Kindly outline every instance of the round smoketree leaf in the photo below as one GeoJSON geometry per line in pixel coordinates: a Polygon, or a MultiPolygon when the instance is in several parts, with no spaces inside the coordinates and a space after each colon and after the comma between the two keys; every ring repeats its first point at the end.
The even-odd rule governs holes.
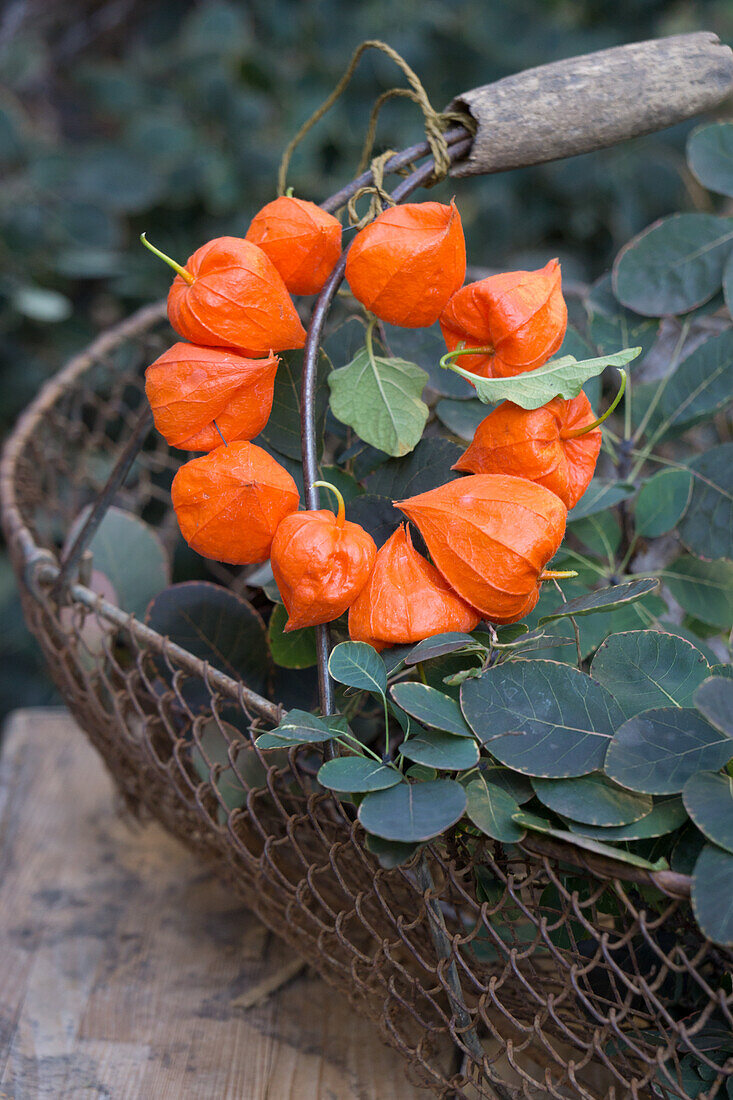
{"type": "Polygon", "coordinates": [[[338,757],[324,763],[319,770],[317,778],[321,785],[337,792],[356,793],[383,790],[394,786],[404,780],[397,769],[360,756],[338,757]]]}
{"type": "MultiPolygon", "coordinates": [[[[694,696],[694,705],[715,728],[726,734],[729,738],[733,738],[733,679],[730,672],[717,674],[705,680],[699,687],[694,696]]],[[[732,666],[720,666],[725,669],[732,666]]]]}
{"type": "Polygon", "coordinates": [[[649,814],[630,824],[614,827],[594,826],[568,820],[568,827],[574,832],[587,837],[607,842],[628,841],[653,838],[666,835],[676,830],[689,819],[681,798],[676,795],[659,797],[649,814]]]}
{"type": "Polygon", "coordinates": [[[408,760],[439,770],[460,771],[474,767],[479,761],[479,750],[475,740],[457,736],[437,730],[428,730],[411,737],[400,746],[400,752],[408,760]]]}
{"type": "Polygon", "coordinates": [[[405,658],[404,663],[409,666],[454,652],[469,650],[475,650],[479,651],[484,648],[480,642],[469,634],[457,632],[446,632],[425,639],[414,646],[405,658]]]}
{"type": "Polygon", "coordinates": [[[636,487],[631,483],[606,481],[595,477],[579,502],[568,512],[568,522],[574,522],[603,511],[628,498],[635,493],[636,487]]]}
{"type": "Polygon", "coordinates": [[[720,946],[733,946],[733,855],[714,845],[706,844],[698,857],[693,874],[691,895],[693,910],[697,921],[703,933],[720,946]]]}
{"type": "Polygon", "coordinates": [[[499,765],[487,764],[481,766],[481,774],[487,783],[495,787],[499,787],[512,797],[519,804],[527,802],[534,796],[534,791],[530,781],[527,777],[517,772],[499,765]]]}
{"type": "MultiPolygon", "coordinates": [[[[710,418],[733,400],[733,330],[729,329],[719,334],[712,336],[693,350],[679,365],[666,383],[658,405],[651,419],[650,427],[661,438],[686,431],[697,423],[710,418]]],[[[681,471],[668,470],[667,474],[681,471]]]]}
{"type": "Polygon", "coordinates": [[[375,836],[367,834],[365,843],[367,849],[376,856],[381,867],[388,870],[407,863],[418,850],[419,845],[387,841],[375,836]]]}
{"type": "Polygon", "coordinates": [[[691,707],[695,691],[710,673],[706,659],[692,644],[677,636],[654,630],[640,630],[615,634],[606,639],[595,654],[591,667],[591,673],[615,698],[625,717],[630,718],[644,711],[675,704],[681,707],[691,707]]]}
{"type": "MultiPolygon", "coordinates": [[[[665,582],[674,597],[688,614],[705,623],[728,631],[733,623],[733,563],[723,560],[705,561],[689,556],[682,556],[665,569],[665,582]]],[[[698,516],[698,522],[702,524],[702,516],[698,516]]]]}
{"type": "Polygon", "coordinates": [[[680,793],[689,778],[699,771],[723,767],[733,755],[733,741],[710,725],[696,710],[685,708],[662,708],[647,711],[628,720],[620,726],[609,747],[605,765],[606,774],[621,785],[632,790],[655,794],[680,793]]]}
{"type": "Polygon", "coordinates": [[[691,819],[708,840],[733,854],[733,777],[719,772],[700,772],[690,777],[686,783],[682,795],[684,805],[691,819]]]}
{"type": "Polygon", "coordinates": [[[390,691],[395,703],[419,722],[459,737],[473,738],[473,732],[464,719],[460,706],[455,700],[428,685],[409,682],[394,685],[390,691]]]}
{"type": "Polygon", "coordinates": [[[712,448],[692,461],[689,466],[693,474],[693,483],[690,501],[679,530],[683,543],[694,553],[707,559],[733,558],[733,442],[712,448]]]}
{"type": "Polygon", "coordinates": [[[692,475],[684,470],[667,469],[660,472],[652,477],[641,487],[634,504],[634,510],[637,534],[646,538],[656,538],[671,531],[677,525],[687,509],[692,487],[692,475]]]}
{"type": "Polygon", "coordinates": [[[690,136],[687,143],[687,158],[690,169],[702,186],[723,195],[733,196],[733,124],[729,122],[717,122],[697,128],[690,136]]]}
{"type": "Polygon", "coordinates": [[[533,779],[533,786],[538,799],[546,806],[562,816],[578,822],[599,826],[621,826],[630,824],[642,818],[652,810],[652,796],[635,793],[618,786],[610,781],[602,773],[595,773],[569,779],[533,779]]]}
{"type": "Polygon", "coordinates": [[[467,815],[473,824],[485,834],[502,843],[516,843],[524,838],[525,830],[512,820],[513,815],[519,811],[519,805],[504,789],[488,783],[482,775],[466,785],[467,815]]]}
{"type": "Polygon", "coordinates": [[[347,686],[376,693],[385,696],[387,684],[386,668],[382,659],[373,647],[363,642],[343,642],[336,646],[330,655],[329,664],[329,672],[333,679],[347,686]]]}
{"type": "Polygon", "coordinates": [[[358,813],[359,820],[367,832],[381,838],[405,843],[426,841],[442,833],[462,817],[466,808],[466,797],[463,787],[452,779],[437,779],[431,781],[415,783],[402,783],[388,790],[367,794],[361,803],[358,813]]]}
{"type": "Polygon", "coordinates": [[[705,303],[717,293],[721,285],[723,268],[733,241],[733,219],[706,214],[686,213],[673,215],[655,223],[625,246],[616,259],[613,275],[614,290],[621,303],[639,314],[655,317],[685,313],[705,303]]]}
{"type": "Polygon", "coordinates": [[[570,616],[580,616],[602,611],[611,611],[642,598],[658,587],[658,580],[651,578],[629,582],[594,591],[588,594],[570,600],[539,619],[539,626],[570,616]]]}
{"type": "Polygon", "coordinates": [[[289,744],[318,743],[332,739],[338,736],[340,732],[336,726],[331,729],[324,719],[305,711],[297,709],[292,709],[284,717],[276,728],[267,734],[260,735],[257,742],[259,746],[262,738],[274,737],[289,744]]]}

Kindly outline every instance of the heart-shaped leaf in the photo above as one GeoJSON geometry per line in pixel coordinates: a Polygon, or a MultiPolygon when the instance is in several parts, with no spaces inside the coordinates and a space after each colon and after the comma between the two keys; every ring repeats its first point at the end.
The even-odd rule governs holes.
{"type": "Polygon", "coordinates": [[[656,317],[685,313],[708,301],[720,289],[723,267],[733,241],[733,219],[716,217],[708,214],[686,213],[673,215],[655,223],[625,246],[616,259],[613,275],[615,293],[622,304],[639,314],[656,317]]]}
{"type": "MultiPolygon", "coordinates": [[[[272,409],[266,426],[255,441],[259,445],[273,449],[280,454],[299,461],[301,457],[300,414],[300,396],[302,380],[303,352],[297,350],[280,353],[280,361],[276,376],[272,409]]],[[[315,398],[315,433],[319,455],[321,451],[328,403],[328,378],[331,366],[328,358],[322,350],[318,358],[315,398]]]]}
{"type": "Polygon", "coordinates": [[[391,787],[403,781],[401,774],[396,768],[384,765],[361,756],[341,757],[325,762],[319,770],[317,777],[322,786],[341,793],[356,793],[383,790],[391,787]]]}
{"type": "Polygon", "coordinates": [[[661,708],[647,711],[628,720],[620,726],[609,747],[604,770],[617,783],[632,790],[656,794],[680,793],[689,778],[698,771],[715,770],[725,765],[733,754],[733,741],[715,729],[695,710],[687,708],[661,708]]]}
{"type": "Polygon", "coordinates": [[[212,583],[195,581],[172,585],[158,594],[149,605],[146,614],[146,622],[153,629],[235,680],[241,681],[261,695],[265,692],[271,665],[264,624],[259,615],[247,601],[230,591],[212,583]]]}
{"type": "Polygon", "coordinates": [[[359,820],[367,832],[383,839],[404,842],[423,842],[441,834],[463,816],[466,808],[466,797],[463,787],[452,779],[437,779],[431,781],[415,783],[402,783],[388,790],[367,794],[361,802],[358,813],[359,820]]]}
{"type": "Polygon", "coordinates": [[[694,695],[694,705],[715,728],[726,734],[729,738],[733,738],[733,680],[730,673],[720,675],[716,675],[704,680],[694,695]]]}
{"type": "Polygon", "coordinates": [[[696,862],[692,882],[691,898],[693,909],[697,922],[704,934],[717,944],[729,947],[733,946],[733,855],[714,845],[706,844],[696,862]]]}
{"type": "Polygon", "coordinates": [[[611,695],[587,675],[572,667],[548,660],[523,660],[489,668],[480,678],[467,681],[461,688],[461,705],[469,725],[493,755],[504,764],[528,775],[552,778],[579,776],[601,769],[612,734],[623,718],[611,695]]]}
{"type": "Polygon", "coordinates": [[[359,524],[371,535],[377,546],[381,547],[405,520],[404,515],[395,508],[389,497],[367,493],[354,498],[346,507],[346,516],[349,521],[359,524]]]}
{"type": "Polygon", "coordinates": [[[475,387],[478,398],[485,404],[494,404],[506,400],[529,410],[541,407],[557,396],[568,399],[578,396],[585,382],[601,373],[608,367],[624,367],[641,353],[641,347],[636,347],[591,359],[579,361],[572,356],[566,356],[550,361],[539,367],[511,377],[483,378],[452,364],[450,369],[471,381],[475,387]]]}
{"type": "Polygon", "coordinates": [[[689,136],[687,144],[687,158],[690,169],[702,186],[724,195],[733,196],[733,124],[729,122],[715,122],[698,128],[689,136]]]}
{"type": "Polygon", "coordinates": [[[654,475],[640,489],[634,504],[634,511],[637,535],[647,538],[655,538],[667,533],[677,525],[687,509],[692,487],[692,475],[686,470],[666,469],[654,475]]]}
{"type": "Polygon", "coordinates": [[[615,634],[606,639],[595,654],[591,667],[591,674],[611,692],[627,719],[644,711],[674,704],[681,707],[690,707],[696,690],[709,674],[709,666],[704,656],[692,644],[677,636],[654,630],[641,630],[615,634]]]}
{"type": "Polygon", "coordinates": [[[329,671],[332,678],[345,685],[359,689],[377,693],[384,696],[386,692],[387,682],[386,668],[382,659],[373,647],[363,642],[343,642],[336,646],[330,655],[329,664],[329,671]]]}
{"type": "Polygon", "coordinates": [[[426,438],[421,440],[410,454],[400,458],[389,459],[367,478],[367,487],[370,493],[386,496],[391,500],[404,499],[433,489],[453,479],[455,475],[451,468],[462,454],[462,448],[448,440],[440,438],[426,438]]]}
{"type": "Polygon", "coordinates": [[[533,779],[533,786],[538,799],[546,806],[562,816],[578,822],[599,826],[623,826],[639,820],[651,812],[653,803],[650,796],[629,791],[611,782],[601,772],[568,779],[533,779]]]}
{"type": "Polygon", "coordinates": [[[400,751],[406,759],[438,770],[461,771],[474,767],[479,762],[479,750],[474,738],[460,737],[435,729],[419,732],[401,744],[400,751]]]}
{"type": "Polygon", "coordinates": [[[473,824],[485,834],[500,842],[509,844],[518,842],[525,836],[525,830],[514,822],[513,817],[519,810],[517,802],[502,788],[487,782],[482,774],[466,785],[466,813],[473,824]]]}
{"type": "Polygon", "coordinates": [[[427,373],[413,363],[397,358],[387,358],[376,355],[370,346],[360,350],[349,364],[332,372],[329,377],[331,411],[337,419],[353,428],[363,441],[393,456],[401,456],[411,451],[419,441],[429,414],[428,406],[420,399],[428,377],[427,373]]]}
{"type": "Polygon", "coordinates": [[[391,694],[396,703],[409,714],[423,724],[460,737],[474,738],[472,731],[466,723],[458,703],[453,699],[432,687],[424,684],[408,682],[393,685],[391,694]]]}
{"type": "Polygon", "coordinates": [[[268,639],[273,658],[278,665],[286,668],[299,669],[312,667],[317,664],[315,629],[310,627],[285,633],[284,628],[289,616],[283,605],[277,604],[273,609],[268,626],[268,639]]]}
{"type": "Polygon", "coordinates": [[[709,449],[691,462],[689,467],[693,474],[693,483],[690,501],[679,530],[683,542],[692,552],[708,559],[733,558],[733,443],[727,443],[709,449]]]}
{"type": "Polygon", "coordinates": [[[733,777],[719,772],[706,771],[698,773],[690,777],[685,784],[682,795],[684,805],[691,819],[708,840],[733,854],[733,777]]]}
{"type": "Polygon", "coordinates": [[[586,595],[568,601],[549,613],[542,616],[539,621],[539,626],[570,616],[580,616],[601,611],[610,611],[640,599],[658,587],[658,580],[649,578],[633,581],[597,590],[586,595]]]}
{"type": "Polygon", "coordinates": [[[653,838],[666,835],[676,830],[688,820],[687,812],[680,797],[676,795],[660,797],[655,803],[651,811],[637,821],[630,824],[615,827],[593,826],[568,820],[568,827],[574,832],[587,837],[604,841],[629,841],[653,838]]]}

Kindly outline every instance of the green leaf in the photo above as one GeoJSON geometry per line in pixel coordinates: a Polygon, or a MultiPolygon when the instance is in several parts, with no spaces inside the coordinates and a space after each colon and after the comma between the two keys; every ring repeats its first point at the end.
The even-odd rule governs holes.
{"type": "Polygon", "coordinates": [[[473,738],[473,732],[466,723],[458,703],[453,699],[432,687],[421,683],[407,682],[395,684],[391,690],[391,694],[396,703],[409,714],[420,722],[459,737],[473,738]]]}
{"type": "Polygon", "coordinates": [[[480,740],[499,761],[527,775],[558,778],[583,775],[601,768],[612,735],[622,716],[612,696],[587,675],[572,667],[548,660],[522,660],[488,668],[480,679],[467,681],[461,688],[461,704],[467,721],[480,740]]]}
{"type": "Polygon", "coordinates": [[[392,505],[392,500],[388,497],[368,493],[356,497],[346,504],[346,516],[349,521],[359,524],[371,535],[377,546],[381,547],[405,520],[404,515],[392,505]]]}
{"type": "Polygon", "coordinates": [[[438,779],[422,783],[402,783],[388,790],[367,794],[361,803],[358,813],[359,820],[367,832],[384,839],[405,842],[423,842],[441,834],[462,817],[466,808],[466,798],[463,786],[451,779],[438,779]]]}
{"type": "Polygon", "coordinates": [[[255,609],[245,600],[230,591],[212,583],[195,581],[176,584],[164,589],[149,604],[145,618],[147,625],[203,661],[261,694],[266,691],[271,665],[264,624],[255,609]]]}
{"type": "Polygon", "coordinates": [[[339,731],[337,727],[330,728],[324,719],[305,711],[294,709],[286,714],[278,726],[267,734],[260,735],[256,742],[259,746],[262,738],[274,737],[288,745],[295,744],[318,743],[330,740],[339,735],[339,731]]]}
{"type": "Polygon", "coordinates": [[[602,312],[597,307],[592,295],[587,304],[591,314],[590,325],[591,338],[599,353],[608,354],[615,348],[641,346],[641,362],[654,343],[659,333],[659,322],[639,315],[625,309],[614,300],[615,311],[611,313],[602,312]]]}
{"type": "Polygon", "coordinates": [[[733,400],[733,329],[729,329],[711,337],[694,349],[679,365],[664,386],[659,403],[652,417],[650,426],[659,439],[686,431],[703,420],[709,419],[733,400]]]}
{"type": "Polygon", "coordinates": [[[729,738],[733,738],[733,680],[729,674],[711,676],[700,685],[694,696],[694,705],[715,728],[726,734],[729,738]]]}
{"type": "Polygon", "coordinates": [[[590,672],[615,698],[625,718],[630,718],[644,711],[673,704],[682,707],[691,707],[696,690],[710,672],[706,659],[693,645],[680,637],[654,630],[637,630],[612,635],[604,641],[594,656],[590,672]]]}
{"type": "Polygon", "coordinates": [[[692,461],[689,467],[694,476],[691,499],[679,530],[683,542],[692,552],[709,559],[733,558],[733,442],[711,448],[692,461]]]}
{"type": "Polygon", "coordinates": [[[692,882],[691,896],[693,911],[700,929],[710,939],[719,945],[729,947],[733,946],[733,855],[714,845],[706,844],[696,862],[692,882]]]}
{"type": "Polygon", "coordinates": [[[401,744],[399,751],[406,759],[438,770],[461,771],[475,766],[479,760],[479,750],[474,738],[459,737],[437,730],[419,731],[401,744]]]}
{"type": "Polygon", "coordinates": [[[384,840],[373,835],[367,834],[365,842],[367,849],[376,856],[381,867],[389,870],[408,862],[419,848],[419,845],[384,840]]]}
{"type": "Polygon", "coordinates": [[[691,776],[685,784],[682,794],[683,803],[691,819],[708,840],[733,854],[733,777],[712,771],[704,771],[691,776]]]}
{"type": "Polygon", "coordinates": [[[729,630],[733,622],[733,564],[729,561],[704,561],[688,556],[682,556],[666,568],[664,575],[666,584],[674,597],[688,614],[710,625],[729,630]]]}
{"type": "Polygon", "coordinates": [[[480,642],[469,634],[457,632],[447,632],[424,639],[416,644],[405,658],[404,663],[409,666],[450,653],[468,650],[483,651],[484,648],[480,642]]]}
{"type": "Polygon", "coordinates": [[[637,535],[647,538],[656,538],[667,533],[675,528],[686,511],[690,497],[692,485],[692,475],[684,470],[666,469],[652,476],[641,488],[634,503],[634,512],[637,535]]]}
{"type": "Polygon", "coordinates": [[[609,781],[602,773],[593,773],[588,775],[566,779],[533,779],[533,786],[538,799],[546,806],[560,815],[574,821],[597,826],[625,826],[637,821],[652,811],[652,797],[626,790],[609,781]]]}
{"type": "Polygon", "coordinates": [[[225,722],[219,723],[212,718],[197,732],[191,751],[191,761],[200,778],[214,787],[227,811],[245,805],[249,788],[244,786],[237,773],[243,771],[243,765],[247,756],[251,756],[258,768],[260,779],[256,786],[264,786],[265,773],[251,746],[242,743],[242,735],[239,730],[225,722]]]}
{"type": "Polygon", "coordinates": [[[631,603],[647,595],[657,587],[659,582],[652,578],[628,582],[592,592],[587,595],[570,600],[553,611],[540,617],[539,626],[570,616],[580,616],[601,611],[610,611],[631,603]]]}
{"type": "Polygon", "coordinates": [[[388,497],[390,501],[410,497],[438,487],[455,478],[455,474],[451,468],[463,453],[462,448],[449,440],[433,437],[422,439],[409,455],[383,463],[376,471],[368,476],[366,481],[369,492],[388,497]]]}
{"type": "Polygon", "coordinates": [[[717,122],[699,127],[689,136],[687,144],[687,160],[692,173],[703,186],[715,192],[733,197],[733,124],[729,122],[717,122]]]}
{"type": "Polygon", "coordinates": [[[573,821],[568,821],[568,826],[572,831],[589,838],[610,841],[626,842],[663,836],[676,830],[687,821],[687,813],[680,797],[676,795],[661,797],[653,806],[650,812],[635,822],[615,827],[593,826],[573,821]]]}
{"type": "Polygon", "coordinates": [[[466,814],[474,825],[488,836],[500,842],[509,844],[518,842],[523,839],[526,832],[513,821],[513,815],[519,811],[518,803],[504,790],[487,782],[483,775],[472,780],[466,787],[466,814]]]}
{"type": "MultiPolygon", "coordinates": [[[[254,442],[260,445],[266,445],[281,454],[295,460],[301,460],[300,411],[300,396],[302,380],[303,352],[297,350],[280,353],[280,361],[276,376],[272,409],[266,426],[254,442]]],[[[315,400],[315,431],[319,455],[322,449],[326,415],[328,408],[328,381],[331,363],[322,350],[318,358],[315,400]]]]}
{"type": "Polygon", "coordinates": [[[617,256],[614,267],[614,290],[622,304],[642,315],[657,317],[685,313],[708,301],[720,289],[724,264],[733,241],[733,219],[706,214],[686,213],[676,214],[655,223],[626,245],[617,256]]]}
{"type": "Polygon", "coordinates": [[[429,387],[438,395],[458,399],[468,399],[474,396],[474,392],[469,383],[451,372],[441,369],[438,364],[441,356],[445,353],[445,344],[438,322],[424,329],[405,329],[385,323],[383,329],[387,337],[388,353],[415,363],[426,371],[429,377],[429,387]]]}
{"type": "Polygon", "coordinates": [[[624,367],[639,355],[641,348],[637,347],[623,350],[611,355],[580,361],[571,356],[551,360],[542,366],[512,377],[482,378],[453,364],[450,369],[473,382],[479,399],[486,404],[495,404],[507,399],[525,409],[536,409],[558,396],[569,399],[577,396],[587,380],[601,374],[606,367],[624,367]]]}
{"type": "Polygon", "coordinates": [[[590,553],[608,561],[613,561],[621,542],[622,534],[620,522],[613,510],[608,509],[568,524],[568,532],[578,539],[590,553]]]}
{"type": "MultiPolygon", "coordinates": [[[[112,584],[121,609],[142,619],[151,600],[170,583],[170,563],[158,534],[138,517],[114,506],[110,506],[89,545],[93,558],[93,568],[104,575],[112,584]]],[[[90,508],[85,508],[73,523],[66,540],[66,548],[70,547],[89,515],[90,508]]]]}
{"type": "Polygon", "coordinates": [[[384,790],[404,781],[401,773],[395,768],[361,756],[336,757],[320,766],[317,778],[321,785],[335,791],[345,793],[357,793],[384,790]]]}
{"type": "Polygon", "coordinates": [[[420,367],[401,359],[379,357],[366,348],[361,349],[349,364],[332,372],[329,377],[331,410],[337,419],[353,428],[362,440],[388,454],[399,457],[411,451],[419,441],[429,414],[428,406],[420,399],[429,376],[420,367]]]}
{"type": "Polygon", "coordinates": [[[724,301],[729,313],[733,316],[733,252],[732,250],[725,264],[723,272],[723,285],[724,301]]]}
{"type": "Polygon", "coordinates": [[[288,618],[287,610],[279,602],[273,609],[268,626],[268,639],[273,658],[278,665],[287,668],[301,669],[311,667],[317,664],[315,630],[311,627],[284,633],[284,627],[288,618]]]}
{"type": "Polygon", "coordinates": [[[715,770],[725,765],[733,754],[733,742],[715,729],[692,708],[659,708],[649,710],[629,719],[619,727],[609,747],[604,768],[607,775],[621,785],[635,791],[656,794],[679,793],[691,775],[702,770],[715,770]]]}
{"type": "Polygon", "coordinates": [[[345,685],[363,690],[377,693],[383,696],[386,694],[387,680],[386,668],[382,659],[373,647],[363,642],[343,642],[336,646],[330,655],[329,664],[329,671],[332,678],[345,685]]]}
{"type": "Polygon", "coordinates": [[[527,802],[534,796],[534,792],[530,780],[520,773],[499,765],[491,764],[481,764],[481,774],[487,783],[494,787],[499,787],[507,793],[519,804],[527,802]]]}
{"type": "Polygon", "coordinates": [[[441,422],[451,433],[468,442],[472,441],[477,428],[487,415],[487,410],[482,402],[474,399],[465,401],[461,400],[443,399],[435,406],[435,414],[441,422]]]}
{"type": "Polygon", "coordinates": [[[666,869],[668,865],[666,859],[661,859],[653,863],[622,849],[618,849],[572,832],[553,827],[549,822],[530,813],[521,810],[512,817],[516,823],[528,829],[545,834],[587,851],[652,871],[666,869]]]}
{"type": "Polygon", "coordinates": [[[595,477],[578,503],[568,514],[568,522],[571,523],[602,511],[633,495],[636,491],[636,486],[631,483],[605,481],[595,477]]]}

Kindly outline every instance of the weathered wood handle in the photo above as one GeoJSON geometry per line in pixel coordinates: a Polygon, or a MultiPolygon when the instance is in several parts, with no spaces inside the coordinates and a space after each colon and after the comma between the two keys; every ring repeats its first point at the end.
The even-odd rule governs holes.
{"type": "Polygon", "coordinates": [[[681,122],[718,105],[733,89],[733,52],[711,32],[699,32],[616,47],[530,69],[459,95],[449,106],[466,108],[479,126],[469,155],[454,165],[450,174],[457,177],[498,172],[589,152],[681,122]]]}

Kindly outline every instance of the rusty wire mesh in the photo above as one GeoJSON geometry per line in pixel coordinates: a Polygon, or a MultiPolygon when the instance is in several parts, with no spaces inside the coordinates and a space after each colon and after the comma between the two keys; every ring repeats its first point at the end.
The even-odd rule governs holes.
{"type": "MultiPolygon", "coordinates": [[[[434,891],[421,882],[417,861],[394,870],[383,870],[364,846],[364,834],[340,803],[316,786],[313,748],[260,754],[249,731],[276,723],[279,708],[187,654],[77,583],[64,607],[49,598],[60,549],[75,517],[97,495],[140,408],[144,367],[165,347],[164,309],[156,305],[109,333],[47,385],[18,425],[5,453],[2,476],[4,526],[20,584],[25,615],[66,703],[105,761],[129,808],[152,815],[229,879],[248,906],[381,1028],[386,1040],[403,1053],[410,1080],[443,1097],[608,1097],[733,1096],[733,1001],[730,954],[701,938],[689,906],[689,879],[669,873],[652,875],[541,841],[507,849],[488,840],[469,851],[458,834],[428,848],[434,891]],[[453,962],[460,981],[460,996],[484,1051],[482,1061],[451,1005],[448,970],[453,962]],[[436,948],[436,921],[448,950],[436,948]],[[232,789],[240,792],[240,805],[232,809],[232,789]]],[[[115,502],[151,523],[170,547],[178,536],[169,503],[169,485],[180,460],[153,432],[115,502]]],[[[221,583],[242,588],[241,576],[222,567],[215,575],[221,583]]]]}

